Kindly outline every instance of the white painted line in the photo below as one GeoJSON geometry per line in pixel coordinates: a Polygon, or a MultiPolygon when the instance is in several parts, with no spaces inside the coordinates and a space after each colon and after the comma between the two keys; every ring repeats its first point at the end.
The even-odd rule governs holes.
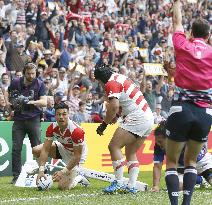
{"type": "Polygon", "coordinates": [[[24,198],[18,198],[6,200],[1,201],[0,204],[5,203],[19,202],[24,201],[34,201],[39,200],[37,201],[48,199],[54,199],[67,198],[82,197],[95,197],[100,195],[104,195],[101,193],[96,193],[92,194],[77,194],[79,195],[74,194],[66,195],[50,196],[40,197],[24,198]]]}

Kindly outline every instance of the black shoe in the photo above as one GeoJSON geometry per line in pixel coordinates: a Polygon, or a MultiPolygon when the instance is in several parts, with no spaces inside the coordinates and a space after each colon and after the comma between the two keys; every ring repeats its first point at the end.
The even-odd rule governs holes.
{"type": "Polygon", "coordinates": [[[14,176],[11,182],[11,184],[15,184],[19,176],[14,176]]]}

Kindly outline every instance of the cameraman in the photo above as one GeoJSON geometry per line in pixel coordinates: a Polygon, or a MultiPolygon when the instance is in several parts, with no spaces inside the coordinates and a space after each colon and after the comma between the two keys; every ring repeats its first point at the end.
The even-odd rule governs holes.
{"type": "Polygon", "coordinates": [[[36,71],[37,67],[34,63],[29,63],[24,66],[23,73],[23,77],[19,78],[15,78],[11,83],[9,88],[10,102],[14,111],[14,121],[12,129],[12,166],[13,178],[11,182],[13,184],[15,184],[21,171],[21,152],[24,138],[27,133],[28,136],[32,147],[36,146],[41,143],[40,139],[41,135],[41,127],[40,118],[42,111],[42,107],[47,107],[47,98],[45,95],[45,86],[43,82],[36,77],[36,71]]]}

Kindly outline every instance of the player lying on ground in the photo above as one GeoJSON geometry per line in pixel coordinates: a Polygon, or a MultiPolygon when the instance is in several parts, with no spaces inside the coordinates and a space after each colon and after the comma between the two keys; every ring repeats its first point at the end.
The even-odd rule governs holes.
{"type": "Polygon", "coordinates": [[[67,166],[60,171],[55,172],[53,176],[53,181],[58,182],[58,186],[61,190],[74,188],[82,179],[86,185],[89,183],[84,176],[77,176],[77,169],[85,162],[86,156],[86,145],[84,140],[85,134],[83,130],[75,123],[69,119],[69,107],[63,101],[55,106],[56,117],[56,121],[49,126],[46,131],[46,138],[43,144],[37,146],[33,148],[32,152],[35,157],[39,158],[39,170],[37,178],[37,182],[41,177],[45,177],[44,170],[45,172],[45,165],[47,161],[48,156],[55,159],[62,159],[67,166]]]}
{"type": "MultiPolygon", "coordinates": [[[[154,157],[153,178],[153,186],[151,190],[151,191],[155,192],[159,191],[159,187],[161,175],[162,166],[165,154],[166,132],[165,125],[166,121],[162,121],[159,125],[155,130],[154,134],[155,136],[154,157]]],[[[201,175],[211,186],[212,184],[212,156],[211,154],[207,152],[207,147],[205,144],[198,156],[197,161],[197,171],[198,175],[196,183],[199,184],[203,181],[202,180],[201,175]]],[[[179,189],[182,190],[183,182],[184,162],[183,163],[184,152],[184,148],[179,159],[179,163],[178,174],[180,184],[179,185],[179,189]]]]}

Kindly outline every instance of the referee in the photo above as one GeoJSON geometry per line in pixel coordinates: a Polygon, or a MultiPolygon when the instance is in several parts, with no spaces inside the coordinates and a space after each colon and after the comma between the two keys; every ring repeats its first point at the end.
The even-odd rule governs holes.
{"type": "Polygon", "coordinates": [[[173,6],[173,26],[174,28],[173,41],[176,57],[176,69],[175,78],[176,90],[167,123],[166,132],[167,136],[166,147],[167,162],[166,163],[166,183],[168,190],[169,198],[172,205],[177,205],[178,201],[179,181],[177,171],[177,163],[181,152],[186,143],[186,147],[184,157],[184,164],[185,166],[183,182],[183,200],[182,205],[189,205],[190,203],[197,176],[196,165],[196,159],[203,145],[207,141],[207,137],[211,127],[212,119],[212,110],[210,106],[212,99],[212,47],[208,44],[210,37],[210,24],[205,20],[200,18],[195,20],[192,25],[191,39],[187,40],[184,31],[182,23],[181,5],[180,0],[175,0],[173,6]]]}

